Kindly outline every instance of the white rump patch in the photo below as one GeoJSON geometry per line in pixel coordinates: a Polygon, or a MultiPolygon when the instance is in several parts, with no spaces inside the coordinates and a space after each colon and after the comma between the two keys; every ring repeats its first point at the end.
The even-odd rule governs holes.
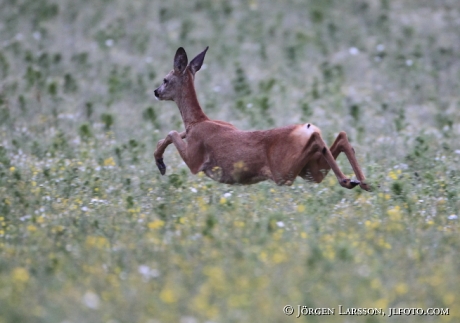
{"type": "Polygon", "coordinates": [[[316,132],[320,134],[321,134],[321,132],[319,128],[310,123],[305,123],[307,124],[303,124],[301,128],[303,131],[308,137],[308,138],[314,133],[312,132],[316,132]]]}
{"type": "Polygon", "coordinates": [[[307,142],[311,136],[314,132],[321,133],[319,128],[310,123],[305,123],[307,124],[299,125],[293,130],[291,134],[299,144],[299,145],[303,147],[307,142]]]}

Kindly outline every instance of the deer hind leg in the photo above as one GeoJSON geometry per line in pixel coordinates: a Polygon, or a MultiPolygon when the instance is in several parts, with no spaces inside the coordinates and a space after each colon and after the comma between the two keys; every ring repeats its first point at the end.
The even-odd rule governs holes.
{"type": "Polygon", "coordinates": [[[364,175],[360,166],[359,165],[355,155],[355,151],[349,142],[346,133],[342,131],[339,134],[334,143],[331,147],[331,153],[332,151],[335,159],[342,151],[346,156],[351,165],[354,172],[361,188],[370,192],[371,188],[369,184],[365,183],[366,179],[364,175]]]}
{"type": "Polygon", "coordinates": [[[321,152],[315,152],[311,157],[311,158],[303,168],[298,176],[306,180],[313,181],[317,183],[321,183],[326,176],[330,169],[329,165],[324,166],[325,161],[321,152]]]}
{"type": "MultiPolygon", "coordinates": [[[[329,149],[335,161],[341,152],[345,153],[359,182],[360,187],[369,192],[371,189],[369,185],[365,183],[365,177],[359,165],[355,156],[355,151],[349,142],[345,132],[340,132],[333,144],[329,149]]],[[[320,154],[316,153],[303,169],[299,175],[300,176],[306,179],[311,179],[317,182],[321,182],[331,168],[327,160],[320,154]]]]}
{"type": "MultiPolygon", "coordinates": [[[[305,156],[300,171],[299,169],[298,175],[306,179],[311,179],[317,182],[321,182],[326,175],[328,171],[332,169],[341,186],[346,188],[351,189],[360,184],[360,182],[351,180],[344,175],[338,166],[335,160],[338,154],[338,152],[334,157],[332,150],[328,149],[325,143],[318,132],[314,132],[311,136],[304,148],[303,156],[305,156]]],[[[336,152],[335,148],[334,152],[336,152]]]]}
{"type": "MultiPolygon", "coordinates": [[[[165,150],[169,145],[173,143],[173,142],[170,136],[169,135],[164,139],[160,140],[157,145],[156,149],[154,153],[154,156],[156,164],[162,175],[164,175],[166,171],[166,166],[164,163],[163,159],[163,155],[165,150]]],[[[187,136],[185,131],[178,134],[179,135],[181,139],[183,139],[187,136]]]]}

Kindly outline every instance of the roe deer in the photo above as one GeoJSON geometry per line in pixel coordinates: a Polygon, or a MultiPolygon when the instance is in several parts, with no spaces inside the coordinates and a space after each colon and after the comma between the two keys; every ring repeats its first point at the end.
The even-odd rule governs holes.
{"type": "Polygon", "coordinates": [[[194,58],[189,65],[185,50],[181,46],[175,54],[173,70],[166,75],[161,86],[153,92],[158,100],[172,100],[178,105],[185,127],[185,132],[171,131],[165,139],[159,141],[154,155],[157,167],[163,176],[167,170],[163,160],[163,154],[167,146],[174,143],[180,155],[193,174],[203,171],[207,176],[222,183],[233,184],[252,184],[269,179],[280,185],[291,185],[297,176],[320,183],[323,179],[331,168],[342,187],[351,189],[358,185],[363,189],[369,191],[371,187],[365,183],[365,177],[356,159],[354,150],[348,140],[345,132],[341,132],[329,149],[322,139],[319,128],[310,123],[293,125],[262,131],[241,131],[230,123],[209,119],[202,110],[196,96],[194,85],[195,74],[200,70],[208,47],[194,58]],[[345,153],[358,180],[350,180],[340,170],[335,160],[341,152],[345,153]]]}

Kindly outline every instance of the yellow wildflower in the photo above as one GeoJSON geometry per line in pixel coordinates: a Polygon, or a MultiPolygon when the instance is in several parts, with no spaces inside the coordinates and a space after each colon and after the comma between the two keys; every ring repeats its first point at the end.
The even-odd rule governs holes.
{"type": "Polygon", "coordinates": [[[402,173],[400,169],[399,169],[395,171],[393,171],[393,170],[389,172],[388,176],[392,179],[394,180],[398,179],[398,176],[402,173]]]}
{"type": "Polygon", "coordinates": [[[171,288],[167,287],[165,287],[160,293],[160,298],[164,303],[168,304],[175,303],[177,300],[177,298],[174,292],[171,288]]]}
{"type": "Polygon", "coordinates": [[[88,247],[99,248],[101,249],[109,246],[108,240],[104,237],[98,236],[88,236],[86,239],[86,244],[88,247]]]}
{"type": "Polygon", "coordinates": [[[455,295],[452,293],[447,293],[443,296],[443,300],[445,304],[449,305],[449,306],[454,304],[455,302],[455,295]]]}
{"type": "Polygon", "coordinates": [[[278,252],[274,254],[272,259],[275,264],[278,264],[286,261],[286,256],[285,254],[281,252],[278,252]]]}
{"type": "Polygon", "coordinates": [[[259,255],[260,260],[264,262],[266,262],[267,258],[267,253],[262,251],[259,255]]]}
{"type": "Polygon", "coordinates": [[[389,216],[390,220],[395,221],[400,221],[401,219],[401,215],[400,208],[398,205],[393,208],[388,210],[387,213],[389,216]]]}
{"type": "Polygon", "coordinates": [[[382,285],[381,281],[377,278],[374,278],[371,282],[371,288],[376,290],[380,290],[382,286],[382,285]]]}
{"type": "Polygon", "coordinates": [[[234,226],[237,227],[244,227],[245,225],[246,224],[242,221],[237,221],[239,220],[235,221],[234,222],[234,226]]]}
{"type": "Polygon", "coordinates": [[[378,300],[375,303],[375,307],[378,308],[387,308],[388,306],[388,300],[384,298],[382,298],[378,300]]]}
{"type": "Polygon", "coordinates": [[[148,228],[153,229],[157,229],[163,227],[165,223],[164,221],[158,219],[153,221],[147,224],[148,228]]]}
{"type": "Polygon", "coordinates": [[[28,281],[30,277],[28,271],[24,268],[20,267],[16,267],[12,272],[12,277],[13,281],[17,282],[24,283],[28,281]]]}
{"type": "Polygon", "coordinates": [[[29,225],[27,228],[27,230],[31,232],[35,232],[37,229],[37,227],[33,225],[29,225]]]}
{"type": "Polygon", "coordinates": [[[401,295],[403,295],[407,293],[408,292],[408,288],[406,284],[405,283],[401,283],[396,285],[395,290],[396,294],[401,295]]]}
{"type": "Polygon", "coordinates": [[[59,233],[64,231],[65,227],[60,225],[56,226],[54,226],[51,230],[52,233],[59,233]]]}
{"type": "Polygon", "coordinates": [[[114,160],[113,157],[110,157],[104,160],[104,166],[114,166],[116,165],[114,160]]]}
{"type": "Polygon", "coordinates": [[[209,208],[208,207],[206,203],[203,198],[204,197],[198,197],[197,202],[200,209],[200,211],[204,212],[205,211],[209,208]]]}

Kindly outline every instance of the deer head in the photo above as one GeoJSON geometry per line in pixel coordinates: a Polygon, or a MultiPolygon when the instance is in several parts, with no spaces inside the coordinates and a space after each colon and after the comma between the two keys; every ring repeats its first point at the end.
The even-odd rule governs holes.
{"type": "Polygon", "coordinates": [[[155,97],[160,100],[164,100],[177,101],[178,97],[184,93],[183,89],[193,85],[194,77],[196,72],[199,71],[203,63],[205,55],[209,47],[199,54],[188,64],[188,60],[187,55],[184,49],[181,46],[176,52],[174,60],[173,70],[168,73],[163,80],[163,84],[154,91],[155,97]]]}

